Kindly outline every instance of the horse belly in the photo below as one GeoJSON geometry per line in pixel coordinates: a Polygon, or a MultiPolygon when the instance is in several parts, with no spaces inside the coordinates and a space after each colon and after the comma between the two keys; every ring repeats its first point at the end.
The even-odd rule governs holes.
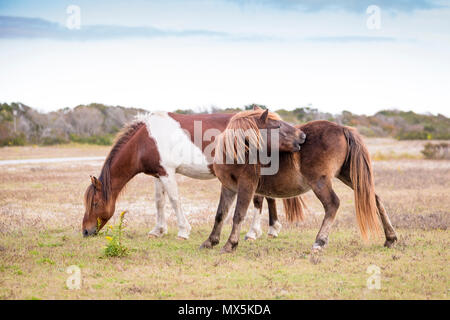
{"type": "Polygon", "coordinates": [[[310,190],[311,188],[304,177],[300,175],[287,179],[281,180],[275,176],[272,178],[265,178],[259,185],[255,193],[262,196],[277,198],[289,198],[293,197],[298,196],[310,190]]]}
{"type": "Polygon", "coordinates": [[[196,179],[207,180],[217,178],[211,172],[208,166],[203,165],[191,164],[182,164],[177,167],[176,172],[183,175],[196,179]]]}

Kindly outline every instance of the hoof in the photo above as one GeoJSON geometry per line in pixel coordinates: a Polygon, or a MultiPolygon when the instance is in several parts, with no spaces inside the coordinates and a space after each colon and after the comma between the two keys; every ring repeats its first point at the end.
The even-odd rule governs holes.
{"type": "Polygon", "coordinates": [[[323,248],[324,247],[318,246],[313,246],[311,253],[314,254],[316,254],[322,252],[323,248]]]}
{"type": "Polygon", "coordinates": [[[184,228],[179,229],[177,236],[179,238],[188,239],[190,234],[191,227],[189,226],[184,228]]]}
{"type": "Polygon", "coordinates": [[[229,254],[233,252],[233,251],[234,250],[223,247],[220,252],[220,254],[229,254]]]}
{"type": "Polygon", "coordinates": [[[394,247],[394,246],[397,241],[397,237],[395,237],[391,239],[386,239],[385,243],[384,244],[385,247],[390,248],[394,247]]]}
{"type": "Polygon", "coordinates": [[[231,253],[236,250],[237,244],[234,246],[230,244],[232,243],[227,243],[227,245],[226,243],[222,249],[221,249],[220,253],[223,254],[227,253],[231,253]]]}
{"type": "Polygon", "coordinates": [[[280,231],[281,231],[282,225],[277,221],[274,225],[269,227],[268,236],[270,238],[277,238],[280,231]]]}
{"type": "Polygon", "coordinates": [[[148,233],[148,237],[151,238],[158,238],[164,236],[166,233],[167,235],[167,227],[156,227],[148,233]]]}
{"type": "Polygon", "coordinates": [[[322,251],[326,245],[325,241],[321,240],[319,240],[313,244],[312,249],[312,253],[317,253],[322,251]]]}
{"type": "Polygon", "coordinates": [[[149,239],[154,239],[163,237],[166,233],[160,233],[156,234],[154,233],[149,233],[148,236],[149,239]]]}
{"type": "Polygon", "coordinates": [[[186,237],[177,236],[177,240],[184,240],[184,241],[189,239],[186,237]]]}
{"type": "Polygon", "coordinates": [[[262,231],[260,230],[256,230],[252,229],[246,234],[244,239],[247,240],[253,241],[260,237],[262,235],[262,231]]]}
{"type": "Polygon", "coordinates": [[[205,249],[212,249],[213,247],[213,245],[211,241],[209,240],[207,240],[201,244],[199,248],[200,250],[205,249]]]}
{"type": "Polygon", "coordinates": [[[278,236],[274,234],[268,234],[268,238],[273,239],[277,238],[278,236]]]}

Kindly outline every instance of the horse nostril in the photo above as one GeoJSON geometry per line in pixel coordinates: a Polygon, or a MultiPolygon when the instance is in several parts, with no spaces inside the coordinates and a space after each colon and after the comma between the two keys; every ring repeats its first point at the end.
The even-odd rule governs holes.
{"type": "Polygon", "coordinates": [[[86,237],[88,236],[88,232],[85,228],[85,230],[83,230],[83,236],[86,237]]]}

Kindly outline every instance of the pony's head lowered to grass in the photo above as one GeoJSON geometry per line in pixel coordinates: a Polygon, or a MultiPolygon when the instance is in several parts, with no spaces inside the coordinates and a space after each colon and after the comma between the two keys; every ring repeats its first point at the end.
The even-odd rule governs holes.
{"type": "Polygon", "coordinates": [[[115,210],[115,201],[108,201],[110,196],[105,191],[106,188],[100,180],[93,176],[91,176],[91,185],[87,189],[84,196],[85,210],[82,226],[83,236],[87,236],[96,234],[107,222],[113,215],[115,210]]]}
{"type": "Polygon", "coordinates": [[[82,230],[83,236],[88,236],[96,234],[108,221],[114,215],[116,199],[126,183],[139,171],[136,167],[125,170],[128,166],[123,163],[124,159],[129,162],[137,163],[136,153],[130,152],[130,147],[133,151],[137,144],[133,143],[133,138],[140,128],[145,125],[141,122],[133,122],[127,126],[118,134],[115,142],[110,152],[103,165],[99,178],[91,176],[91,182],[85,192],[84,199],[85,211],[82,223],[82,230]]]}

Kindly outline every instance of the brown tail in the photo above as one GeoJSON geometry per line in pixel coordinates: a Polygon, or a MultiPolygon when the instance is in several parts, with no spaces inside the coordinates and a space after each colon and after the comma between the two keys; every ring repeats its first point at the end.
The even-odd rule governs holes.
{"type": "Polygon", "coordinates": [[[303,221],[304,219],[304,212],[303,208],[305,205],[303,199],[299,196],[296,197],[283,199],[283,204],[286,217],[289,222],[299,221],[303,221]]]}
{"type": "Polygon", "coordinates": [[[362,140],[361,136],[353,129],[349,127],[345,127],[344,132],[348,145],[348,150],[346,163],[350,162],[350,178],[354,189],[357,223],[363,239],[366,240],[371,236],[377,237],[382,235],[376,202],[374,185],[372,167],[369,153],[362,140]]]}

